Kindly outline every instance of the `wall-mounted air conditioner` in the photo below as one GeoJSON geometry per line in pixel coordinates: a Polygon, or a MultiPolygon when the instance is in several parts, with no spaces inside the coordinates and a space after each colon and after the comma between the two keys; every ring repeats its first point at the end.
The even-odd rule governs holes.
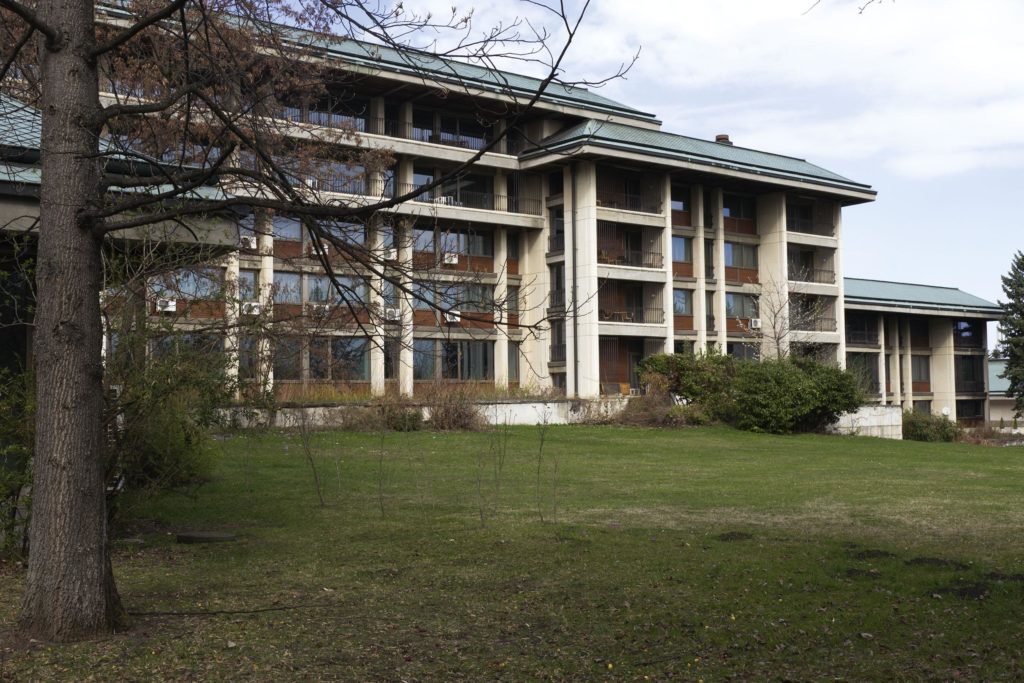
{"type": "Polygon", "coordinates": [[[176,300],[174,299],[160,298],[156,300],[156,311],[163,313],[171,313],[176,312],[176,300]]]}
{"type": "Polygon", "coordinates": [[[444,321],[447,323],[459,323],[461,320],[461,313],[458,311],[449,311],[444,313],[444,321]]]}
{"type": "Polygon", "coordinates": [[[329,305],[325,303],[310,303],[306,305],[310,314],[319,316],[323,316],[327,314],[329,310],[329,305]]]}
{"type": "Polygon", "coordinates": [[[253,250],[257,249],[257,240],[256,236],[252,235],[244,235],[240,237],[240,246],[242,249],[253,250]]]}
{"type": "Polygon", "coordinates": [[[443,205],[454,206],[456,203],[455,197],[451,195],[445,195],[436,197],[432,200],[434,204],[439,204],[443,205]]]}
{"type": "Polygon", "coordinates": [[[384,310],[384,320],[390,322],[395,322],[400,321],[401,317],[401,312],[399,308],[395,307],[385,307],[384,310]]]}
{"type": "Polygon", "coordinates": [[[762,328],[762,320],[759,318],[750,318],[750,329],[755,330],[762,328]]]}
{"type": "Polygon", "coordinates": [[[444,265],[458,265],[459,261],[459,253],[444,253],[442,256],[442,261],[444,265]]]}
{"type": "Polygon", "coordinates": [[[259,315],[261,312],[261,302],[243,302],[241,308],[241,313],[244,315],[259,315]]]}
{"type": "Polygon", "coordinates": [[[398,260],[398,250],[395,248],[388,248],[383,250],[382,258],[387,261],[394,261],[398,260]]]}

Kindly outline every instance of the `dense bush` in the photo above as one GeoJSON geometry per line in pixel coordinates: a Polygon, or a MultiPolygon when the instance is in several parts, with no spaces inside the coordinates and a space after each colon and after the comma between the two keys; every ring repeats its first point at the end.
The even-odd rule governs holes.
{"type": "Polygon", "coordinates": [[[929,442],[952,442],[958,440],[961,430],[955,422],[943,416],[929,413],[913,411],[906,411],[903,413],[902,434],[904,439],[929,442]]]}
{"type": "Polygon", "coordinates": [[[648,357],[641,364],[644,380],[664,386],[684,402],[683,410],[674,410],[674,417],[664,417],[661,423],[701,424],[710,421],[721,421],[746,430],[780,433],[823,430],[842,414],[856,409],[863,401],[855,377],[835,366],[808,359],[791,360],[739,361],[731,357],[716,355],[697,356],[677,354],[648,357]]]}
{"type": "Polygon", "coordinates": [[[430,415],[429,422],[432,429],[440,431],[469,431],[483,429],[485,421],[474,399],[467,388],[451,385],[442,385],[435,388],[427,400],[430,415]]]}

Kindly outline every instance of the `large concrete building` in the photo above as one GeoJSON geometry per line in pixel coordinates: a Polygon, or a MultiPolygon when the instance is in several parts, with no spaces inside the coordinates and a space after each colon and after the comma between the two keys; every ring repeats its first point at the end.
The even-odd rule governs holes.
{"type": "MultiPolygon", "coordinates": [[[[973,419],[984,414],[984,318],[995,314],[986,302],[962,309],[923,311],[899,288],[843,278],[843,208],[875,199],[874,190],[802,159],[741,147],[722,134],[713,142],[665,132],[655,116],[582,89],[551,86],[514,129],[499,112],[512,110],[541,84],[536,79],[418,55],[416,73],[410,73],[406,55],[347,39],[323,46],[320,54],[344,86],[327,86],[324,97],[283,102],[274,115],[289,123],[296,140],[327,139],[332,128],[357,131],[316,147],[326,170],[301,179],[325,202],[372,202],[424,188],[489,145],[497,131],[507,135],[466,171],[361,225],[338,224],[336,237],[383,264],[372,269],[338,249],[328,253],[346,293],[333,291],[303,223],[283,213],[246,212],[241,194],[238,247],[212,266],[184,269],[152,291],[151,314],[180,316],[186,325],[217,317],[233,323],[264,316],[277,327],[271,344],[241,324],[224,326],[225,346],[238,352],[240,376],[267,383],[284,400],[350,393],[414,395],[420,386],[445,381],[550,392],[580,399],[640,390],[636,364],[650,353],[719,351],[741,356],[812,353],[841,364],[851,359],[887,379],[879,400],[973,419]],[[388,149],[394,161],[383,173],[340,162],[349,147],[388,149]],[[930,350],[930,386],[919,384],[923,334],[930,350]],[[222,305],[199,305],[218,296],[222,305]]],[[[32,168],[8,164],[0,182],[4,202],[31,203],[32,168]]]]}

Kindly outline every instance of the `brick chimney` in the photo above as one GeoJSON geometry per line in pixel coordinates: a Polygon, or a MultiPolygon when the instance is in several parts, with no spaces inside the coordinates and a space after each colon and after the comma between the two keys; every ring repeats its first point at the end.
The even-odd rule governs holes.
{"type": "Polygon", "coordinates": [[[716,143],[727,145],[732,145],[733,143],[731,142],[728,134],[717,134],[715,140],[716,143]]]}

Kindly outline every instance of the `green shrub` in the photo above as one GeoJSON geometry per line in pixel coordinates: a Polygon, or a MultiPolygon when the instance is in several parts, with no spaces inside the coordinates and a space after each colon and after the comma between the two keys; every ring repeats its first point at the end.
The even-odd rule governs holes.
{"type": "Polygon", "coordinates": [[[952,442],[959,439],[961,431],[958,425],[953,421],[943,416],[929,413],[913,411],[904,411],[903,416],[902,434],[904,439],[909,440],[931,442],[952,442]]]}
{"type": "Polygon", "coordinates": [[[682,405],[673,405],[667,412],[667,420],[669,424],[676,426],[702,426],[714,423],[714,421],[707,413],[701,405],[696,403],[682,405]]]}
{"type": "Polygon", "coordinates": [[[740,429],[773,433],[789,433],[795,431],[815,408],[812,379],[796,364],[786,361],[767,360],[762,362],[742,363],[735,381],[735,391],[733,424],[740,429]]]}
{"type": "Polygon", "coordinates": [[[432,429],[439,431],[473,431],[482,429],[485,425],[485,421],[469,389],[456,385],[439,385],[432,391],[427,400],[430,414],[429,423],[432,429]]]}

